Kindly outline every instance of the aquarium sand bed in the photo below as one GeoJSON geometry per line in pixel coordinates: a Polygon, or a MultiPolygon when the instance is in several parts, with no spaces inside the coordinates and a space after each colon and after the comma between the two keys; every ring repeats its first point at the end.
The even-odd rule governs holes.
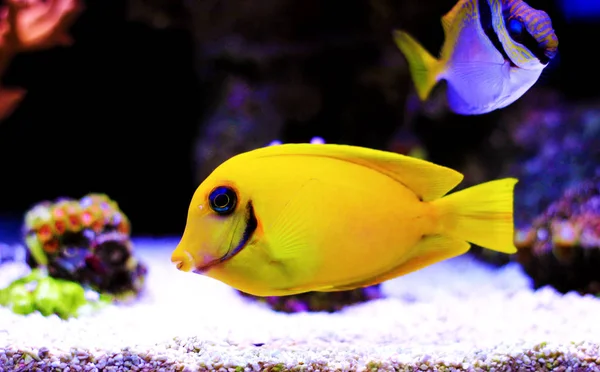
{"type": "MultiPolygon", "coordinates": [[[[388,298],[352,306],[336,314],[322,313],[285,314],[273,312],[265,306],[241,297],[231,288],[205,277],[178,272],[168,260],[176,241],[137,240],[137,255],[149,265],[148,289],[141,300],[131,305],[109,307],[96,314],[65,321],[54,316],[45,318],[38,314],[19,316],[4,308],[0,308],[0,371],[43,371],[181,371],[274,371],[301,370],[306,371],[425,370],[600,371],[600,321],[600,299],[571,293],[563,296],[548,288],[531,291],[528,279],[515,263],[498,270],[465,256],[437,264],[412,274],[384,283],[383,288],[388,298]]],[[[0,265],[0,286],[28,271],[22,264],[0,265]]]]}

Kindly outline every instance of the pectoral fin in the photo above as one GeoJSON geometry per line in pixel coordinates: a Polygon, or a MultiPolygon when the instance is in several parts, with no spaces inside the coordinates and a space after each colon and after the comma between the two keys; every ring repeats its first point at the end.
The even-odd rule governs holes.
{"type": "Polygon", "coordinates": [[[494,63],[472,62],[455,62],[453,66],[453,76],[452,80],[448,82],[447,97],[448,104],[454,112],[465,115],[486,113],[494,109],[496,104],[504,99],[502,95],[506,77],[503,72],[503,65],[494,63]],[[473,86],[474,81],[477,86],[473,86]],[[485,87],[485,89],[481,88],[476,87],[485,87]]]}
{"type": "Polygon", "coordinates": [[[273,263],[281,265],[288,275],[291,285],[295,282],[310,282],[310,277],[318,267],[319,257],[315,249],[318,245],[322,229],[326,227],[331,217],[320,212],[319,207],[325,200],[320,181],[316,179],[310,179],[288,202],[270,227],[264,238],[269,248],[269,256],[273,263]]]}

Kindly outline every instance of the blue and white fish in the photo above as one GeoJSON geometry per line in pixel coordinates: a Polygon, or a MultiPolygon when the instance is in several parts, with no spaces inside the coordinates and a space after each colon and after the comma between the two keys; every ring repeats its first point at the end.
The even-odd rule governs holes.
{"type": "Polygon", "coordinates": [[[551,20],[546,12],[534,9],[521,0],[460,0],[441,20],[445,37],[439,59],[434,57],[410,35],[402,31],[394,31],[395,43],[406,57],[419,99],[426,101],[434,87],[441,80],[447,80],[446,96],[449,108],[457,114],[468,115],[484,114],[508,106],[518,99],[534,85],[549,62],[557,53],[558,39],[553,29],[551,20]]]}

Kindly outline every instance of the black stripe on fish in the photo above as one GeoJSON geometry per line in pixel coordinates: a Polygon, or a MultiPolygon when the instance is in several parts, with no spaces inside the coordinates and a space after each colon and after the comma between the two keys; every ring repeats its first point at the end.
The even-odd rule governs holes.
{"type": "Polygon", "coordinates": [[[508,8],[503,11],[504,22],[507,27],[507,33],[515,42],[520,44],[529,50],[535,57],[539,59],[542,64],[546,64],[549,63],[550,59],[546,54],[546,50],[536,39],[528,30],[521,19],[512,16],[512,20],[516,20],[522,23],[522,32],[518,34],[513,33],[512,34],[508,28],[509,20],[511,20],[511,15],[508,8]]]}
{"type": "Polygon", "coordinates": [[[222,258],[221,257],[221,262],[222,262],[231,258],[241,251],[245,247],[252,237],[258,226],[258,223],[253,206],[252,201],[249,201],[247,205],[246,218],[246,225],[244,231],[240,240],[234,249],[230,251],[231,252],[222,258]]]}
{"type": "Polygon", "coordinates": [[[486,35],[498,52],[500,52],[503,57],[506,61],[510,62],[511,66],[515,67],[516,66],[509,57],[505,51],[501,42],[493,27],[492,22],[492,10],[490,5],[487,0],[477,0],[478,4],[478,8],[480,23],[481,28],[483,29],[486,35]]]}

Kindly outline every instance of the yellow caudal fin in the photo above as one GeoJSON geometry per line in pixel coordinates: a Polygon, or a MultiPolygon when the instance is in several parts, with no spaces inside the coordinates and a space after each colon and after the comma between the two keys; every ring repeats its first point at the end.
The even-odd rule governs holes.
{"type": "Polygon", "coordinates": [[[394,41],[405,57],[408,63],[410,72],[418,95],[421,101],[425,101],[429,96],[432,90],[438,82],[441,68],[441,62],[430,54],[423,46],[407,33],[402,31],[394,31],[394,41]]]}
{"type": "Polygon", "coordinates": [[[440,218],[440,227],[439,234],[467,241],[492,250],[505,253],[516,253],[514,244],[513,200],[514,188],[518,180],[514,178],[506,178],[477,185],[448,195],[432,202],[435,207],[440,218]]]}

